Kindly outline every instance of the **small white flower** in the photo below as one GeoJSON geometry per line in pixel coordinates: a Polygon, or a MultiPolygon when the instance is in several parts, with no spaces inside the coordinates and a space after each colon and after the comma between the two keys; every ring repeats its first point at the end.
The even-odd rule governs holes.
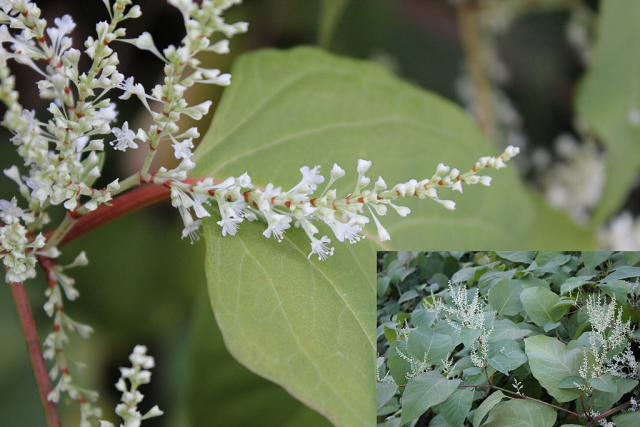
{"type": "Polygon", "coordinates": [[[320,167],[316,166],[311,169],[307,166],[303,166],[305,167],[300,168],[300,172],[302,173],[303,177],[300,183],[296,187],[300,188],[306,185],[314,192],[317,188],[317,184],[324,182],[324,177],[318,173],[320,167]]]}
{"type": "Polygon", "coordinates": [[[175,140],[172,146],[174,149],[174,155],[176,159],[190,159],[193,154],[191,150],[195,147],[192,141],[192,137],[179,142],[175,140]]]}
{"type": "Polygon", "coordinates": [[[112,132],[116,138],[116,141],[112,141],[110,144],[117,150],[124,151],[128,148],[138,148],[138,146],[135,142],[136,135],[133,131],[128,128],[128,122],[125,121],[121,129],[116,127],[112,127],[112,132]]]}
{"type": "Polygon", "coordinates": [[[55,24],[58,28],[62,36],[71,33],[75,27],[76,24],[73,22],[72,17],[68,15],[65,15],[61,18],[55,18],[54,21],[55,24]]]}
{"type": "Polygon", "coordinates": [[[452,210],[451,211],[455,210],[455,204],[453,201],[449,200],[441,200],[437,199],[439,200],[435,200],[448,210],[452,210]]]}
{"type": "Polygon", "coordinates": [[[112,123],[116,118],[118,113],[116,109],[116,104],[114,103],[110,103],[108,107],[102,108],[99,109],[96,118],[106,121],[108,123],[112,123]]]}
{"type": "Polygon", "coordinates": [[[359,159],[358,162],[357,172],[361,175],[364,175],[372,165],[372,162],[370,161],[359,159]]]}
{"type": "Polygon", "coordinates": [[[265,217],[268,223],[268,227],[263,233],[264,236],[268,238],[272,236],[280,242],[283,238],[284,231],[290,227],[291,218],[285,215],[274,213],[268,213],[265,217]]]}
{"type": "Polygon", "coordinates": [[[313,254],[317,254],[319,260],[325,260],[328,256],[332,256],[334,252],[334,247],[328,248],[326,244],[330,243],[330,239],[325,235],[320,240],[310,235],[311,241],[312,252],[307,256],[309,260],[313,254]]]}
{"type": "Polygon", "coordinates": [[[331,180],[334,181],[344,176],[345,172],[341,167],[334,163],[334,165],[331,171],[331,180]]]}
{"type": "Polygon", "coordinates": [[[382,241],[380,242],[390,240],[390,236],[386,229],[383,227],[375,215],[372,214],[375,223],[377,227],[379,240],[382,241]]]}

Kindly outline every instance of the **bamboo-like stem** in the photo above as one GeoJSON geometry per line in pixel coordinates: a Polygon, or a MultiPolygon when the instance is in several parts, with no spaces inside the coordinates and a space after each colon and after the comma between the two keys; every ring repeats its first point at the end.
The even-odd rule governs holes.
{"type": "Polygon", "coordinates": [[[474,114],[484,135],[491,141],[494,142],[495,134],[495,126],[494,117],[491,99],[491,84],[483,64],[482,51],[481,36],[478,30],[476,17],[479,6],[475,1],[468,1],[462,3],[458,8],[458,19],[463,47],[465,52],[468,68],[475,91],[475,99],[476,101],[474,114]]]}
{"type": "Polygon", "coordinates": [[[45,412],[48,427],[60,427],[61,425],[56,404],[47,399],[48,394],[51,392],[52,388],[41,348],[37,330],[26,292],[23,283],[19,282],[12,282],[10,286],[22,327],[29,355],[33,369],[39,393],[45,412]]]}

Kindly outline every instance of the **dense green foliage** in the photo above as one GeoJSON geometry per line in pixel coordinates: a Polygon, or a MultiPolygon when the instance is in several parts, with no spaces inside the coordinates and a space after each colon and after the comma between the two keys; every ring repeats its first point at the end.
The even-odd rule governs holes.
{"type": "Polygon", "coordinates": [[[378,426],[496,426],[507,427],[524,426],[599,425],[627,427],[640,425],[640,411],[635,412],[640,391],[638,365],[640,334],[636,329],[640,314],[639,301],[640,253],[634,252],[398,252],[378,253],[378,379],[377,392],[378,426]]]}

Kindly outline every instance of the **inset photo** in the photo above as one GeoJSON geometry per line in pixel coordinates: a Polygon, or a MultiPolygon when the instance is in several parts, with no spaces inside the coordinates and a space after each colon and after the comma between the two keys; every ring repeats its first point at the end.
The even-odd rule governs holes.
{"type": "Polygon", "coordinates": [[[417,427],[598,426],[636,427],[640,425],[639,398],[640,322],[640,252],[480,251],[377,252],[377,427],[417,427]]]}

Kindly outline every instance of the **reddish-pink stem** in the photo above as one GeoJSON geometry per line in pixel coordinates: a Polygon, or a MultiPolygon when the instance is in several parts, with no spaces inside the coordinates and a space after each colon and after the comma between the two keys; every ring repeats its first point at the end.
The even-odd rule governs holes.
{"type": "MultiPolygon", "coordinates": [[[[95,210],[79,218],[62,240],[58,246],[61,246],[103,225],[134,211],[158,202],[170,196],[170,190],[164,186],[160,185],[144,185],[113,199],[109,205],[101,205],[95,210]]],[[[183,181],[185,183],[195,183],[203,178],[190,178],[183,181]]],[[[48,239],[56,230],[50,230],[44,237],[48,239]]]]}
{"type": "Polygon", "coordinates": [[[28,351],[33,368],[40,396],[45,412],[48,427],[60,427],[61,425],[56,405],[47,399],[48,394],[51,392],[52,388],[43,356],[37,330],[26,292],[23,283],[19,282],[12,282],[10,286],[25,337],[28,351]]]}

